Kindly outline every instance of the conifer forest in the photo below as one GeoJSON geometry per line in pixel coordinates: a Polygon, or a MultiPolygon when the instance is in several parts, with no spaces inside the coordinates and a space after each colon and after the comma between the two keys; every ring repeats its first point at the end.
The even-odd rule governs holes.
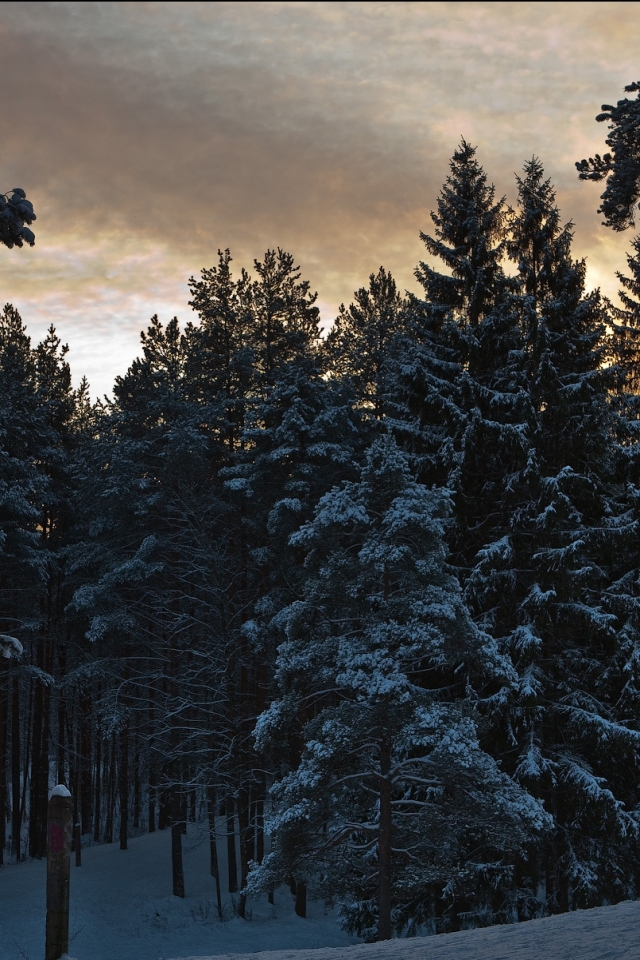
{"type": "MultiPolygon", "coordinates": [[[[85,380],[74,390],[64,346],[53,328],[34,346],[27,319],[8,303],[0,314],[0,696],[0,864],[46,856],[47,793],[56,782],[67,785],[74,797],[76,842],[119,843],[148,831],[170,830],[167,859],[175,896],[184,896],[181,841],[189,821],[226,824],[228,883],[243,917],[251,897],[290,883],[300,917],[309,897],[338,903],[346,928],[368,940],[537,917],[640,897],[640,236],[631,241],[618,307],[585,286],[585,263],[572,254],[572,223],[565,222],[540,159],[528,159],[517,178],[518,203],[510,208],[481,165],[481,151],[463,139],[455,150],[430,222],[424,225],[425,260],[415,268],[420,295],[404,293],[384,267],[376,269],[322,337],[315,295],[292,254],[276,247],[246,269],[225,250],[190,283],[191,321],[152,319],[141,337],[140,355],[115,382],[112,398],[93,403],[85,380]]],[[[611,152],[577,163],[580,178],[604,181],[602,230],[632,227],[640,189],[640,87],[631,83],[624,100],[602,108],[611,152]]],[[[2,257],[25,257],[34,215],[22,190],[0,202],[2,257]]],[[[211,873],[218,878],[217,845],[212,831],[211,873]]]]}

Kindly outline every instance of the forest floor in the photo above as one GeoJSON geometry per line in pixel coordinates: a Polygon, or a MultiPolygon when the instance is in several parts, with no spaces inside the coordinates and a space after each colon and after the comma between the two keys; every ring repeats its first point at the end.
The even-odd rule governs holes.
{"type": "MultiPolygon", "coordinates": [[[[171,895],[170,832],[163,831],[130,840],[128,852],[120,851],[117,843],[83,848],[81,868],[71,867],[70,955],[78,960],[158,960],[162,958],[200,958],[243,953],[246,960],[290,960],[544,960],[640,960],[640,901],[632,902],[512,925],[369,945],[357,944],[340,929],[335,912],[311,903],[307,920],[294,916],[292,895],[284,886],[276,892],[274,907],[263,901],[249,903],[248,921],[235,917],[228,893],[223,889],[226,920],[219,922],[215,905],[215,883],[209,874],[208,832],[192,827],[184,841],[186,897],[183,901],[171,895]]],[[[0,960],[42,960],[44,952],[45,861],[29,861],[0,868],[0,960]]]]}

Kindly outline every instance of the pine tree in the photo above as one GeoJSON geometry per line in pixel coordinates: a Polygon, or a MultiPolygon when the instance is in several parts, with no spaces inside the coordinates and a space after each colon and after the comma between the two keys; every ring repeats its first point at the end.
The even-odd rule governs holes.
{"type": "MultiPolygon", "coordinates": [[[[94,646],[94,658],[108,657],[95,707],[101,734],[117,758],[121,848],[126,849],[130,817],[130,785],[127,772],[137,744],[143,744],[144,775],[152,782],[149,819],[155,828],[155,788],[159,789],[161,827],[171,821],[174,894],[184,896],[180,835],[186,827],[186,798],[188,790],[215,790],[220,757],[228,752],[231,736],[225,716],[227,695],[225,666],[226,642],[222,620],[224,585],[219,581],[224,562],[221,557],[219,484],[212,484],[213,465],[220,460],[218,438],[209,434],[200,406],[186,400],[185,368],[189,342],[174,319],[164,327],[155,316],[142,338],[143,354],[116,383],[114,403],[104,413],[98,429],[99,441],[91,452],[93,482],[85,488],[85,541],[77,547],[84,560],[83,581],[74,598],[74,609],[89,620],[87,635],[94,646]]],[[[108,805],[107,832],[110,838],[115,789],[108,805]]]]}
{"type": "Polygon", "coordinates": [[[407,461],[388,436],[372,446],[358,483],[346,482],[321,498],[314,517],[290,539],[306,552],[306,578],[302,598],[275,615],[285,637],[279,649],[277,679],[281,694],[258,721],[257,742],[264,749],[297,735],[305,745],[300,764],[275,785],[274,850],[249,879],[250,892],[294,876],[316,896],[341,896],[347,926],[368,938],[383,938],[427,918],[433,887],[471,888],[489,874],[495,881],[509,871],[509,853],[521,845],[529,830],[541,827],[545,819],[539,807],[509,781],[478,745],[469,684],[509,679],[510,669],[489,639],[475,628],[464,607],[456,579],[446,565],[443,537],[451,502],[445,492],[423,488],[411,479],[407,461]]]}

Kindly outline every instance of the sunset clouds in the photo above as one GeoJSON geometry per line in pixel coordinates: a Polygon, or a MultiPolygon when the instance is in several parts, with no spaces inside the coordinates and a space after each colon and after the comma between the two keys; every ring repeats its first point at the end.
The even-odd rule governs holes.
{"type": "Polygon", "coordinates": [[[556,187],[564,216],[576,224],[575,254],[588,256],[589,280],[612,294],[632,235],[615,236],[599,225],[598,186],[578,182],[573,161],[603,148],[605,127],[593,123],[601,103],[622,98],[622,88],[639,75],[640,4],[634,3],[4,3],[0,8],[0,74],[4,96],[1,189],[23,186],[38,213],[35,249],[12,250],[0,255],[1,298],[18,306],[35,337],[52,321],[69,345],[74,377],[88,373],[95,393],[105,391],[136,354],[138,332],[152,313],[189,319],[187,277],[214,262],[217,248],[230,246],[238,269],[274,245],[290,250],[319,294],[325,322],[382,263],[394,273],[401,287],[415,288],[412,271],[424,251],[417,232],[430,229],[429,215],[447,171],[447,161],[461,136],[479,146],[478,155],[500,194],[515,195],[513,175],[532,154],[540,156],[556,187]]]}

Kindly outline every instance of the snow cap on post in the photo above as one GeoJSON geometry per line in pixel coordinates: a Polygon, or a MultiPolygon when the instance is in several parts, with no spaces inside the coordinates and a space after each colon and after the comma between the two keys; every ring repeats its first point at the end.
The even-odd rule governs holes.
{"type": "Polygon", "coordinates": [[[49,799],[55,796],[70,797],[71,793],[65,785],[59,784],[54,787],[50,792],[49,799]]]}

